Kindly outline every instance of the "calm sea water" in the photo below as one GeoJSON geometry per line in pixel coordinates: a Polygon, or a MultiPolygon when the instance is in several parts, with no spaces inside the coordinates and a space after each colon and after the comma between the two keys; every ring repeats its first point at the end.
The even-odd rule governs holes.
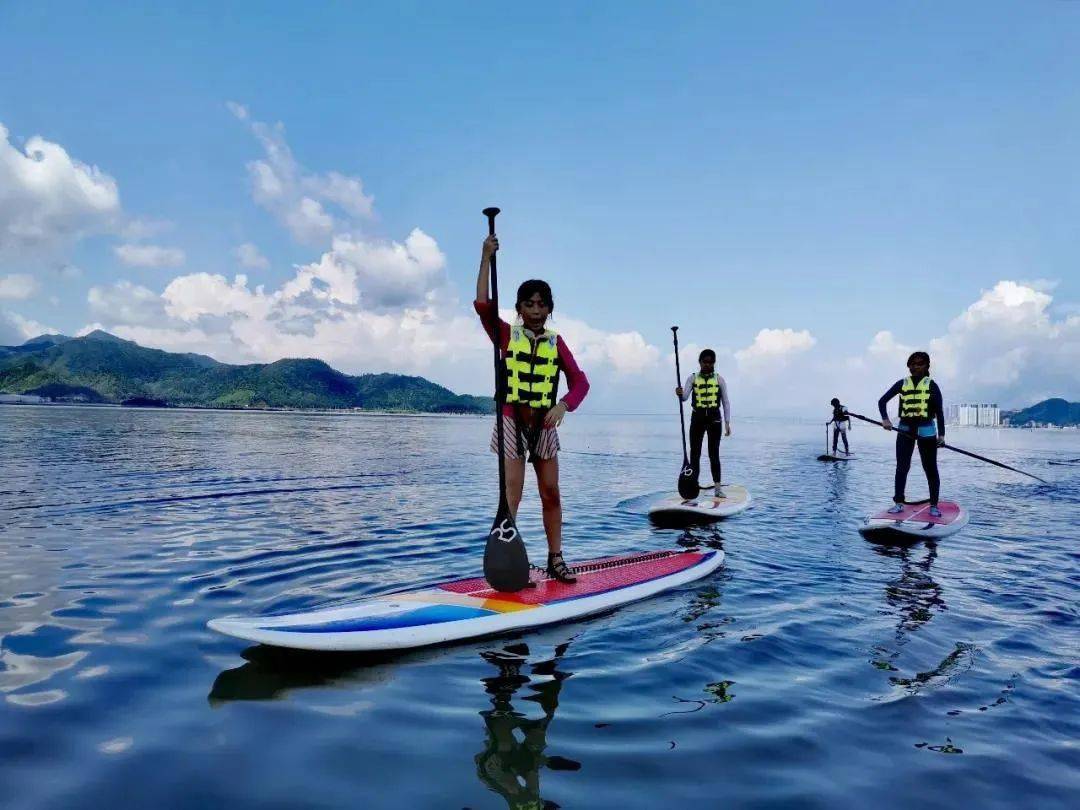
{"type": "MultiPolygon", "coordinates": [[[[644,516],[649,500],[673,488],[679,460],[673,419],[571,416],[563,432],[562,474],[569,559],[687,544],[724,547],[727,564],[710,578],[591,620],[508,637],[384,657],[283,654],[211,634],[204,622],[219,615],[293,610],[476,574],[496,501],[494,457],[485,451],[491,423],[482,419],[148,411],[0,406],[0,805],[6,808],[135,807],[425,808],[878,807],[1075,807],[1080,805],[1080,632],[1078,628],[1080,461],[1080,433],[953,430],[950,440],[1053,480],[1055,488],[942,451],[943,491],[974,509],[969,527],[939,545],[892,551],[865,543],[854,530],[860,517],[891,495],[891,442],[881,430],[856,427],[851,439],[862,457],[846,464],[821,464],[822,426],[743,421],[723,444],[726,480],[750,487],[755,508],[712,529],[653,529],[644,516]]],[[[538,497],[529,488],[519,523],[538,561],[543,552],[538,497]]],[[[909,497],[926,491],[916,463],[909,497]]]]}

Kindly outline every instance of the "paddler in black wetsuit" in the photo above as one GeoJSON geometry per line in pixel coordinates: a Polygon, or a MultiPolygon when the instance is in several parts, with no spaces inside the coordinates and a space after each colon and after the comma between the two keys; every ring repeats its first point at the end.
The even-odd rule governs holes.
{"type": "Polygon", "coordinates": [[[887,404],[895,396],[900,395],[900,418],[897,426],[894,507],[887,511],[897,514],[903,511],[906,481],[914,449],[917,444],[929,487],[931,516],[941,517],[939,508],[940,479],[937,467],[937,449],[945,443],[945,424],[942,395],[938,386],[929,376],[930,358],[927,352],[918,351],[911,354],[907,362],[909,376],[896,382],[880,399],[878,405],[882,423],[886,431],[893,427],[887,413],[887,404]]]}
{"type": "Polygon", "coordinates": [[[845,450],[845,455],[850,455],[847,433],[850,428],[850,418],[847,414],[846,408],[841,404],[838,398],[833,398],[830,403],[833,409],[832,418],[827,424],[831,424],[834,426],[832,446],[832,450],[834,457],[837,453],[838,447],[838,440],[842,437],[845,450]]]}
{"type": "Polygon", "coordinates": [[[725,379],[715,372],[716,355],[712,349],[703,349],[699,355],[699,372],[688,377],[684,385],[676,388],[676,395],[683,401],[692,397],[692,413],[689,431],[690,459],[695,481],[699,481],[702,440],[708,435],[708,452],[715,489],[714,496],[718,500],[724,497],[721,487],[721,464],[719,454],[721,435],[731,436],[730,404],[725,379]]]}

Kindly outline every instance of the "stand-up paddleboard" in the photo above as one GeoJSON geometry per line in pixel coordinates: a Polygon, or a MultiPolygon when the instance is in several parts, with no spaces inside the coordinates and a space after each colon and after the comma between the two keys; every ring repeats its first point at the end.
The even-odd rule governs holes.
{"type": "Polygon", "coordinates": [[[938,540],[959,532],[968,522],[968,511],[955,502],[942,501],[938,504],[942,516],[936,517],[929,514],[930,506],[928,501],[905,504],[902,513],[891,514],[885,508],[868,516],[858,530],[863,537],[875,543],[888,544],[907,544],[930,539],[938,540]]]}
{"type": "Polygon", "coordinates": [[[817,460],[822,461],[846,461],[854,459],[858,456],[854,454],[833,454],[830,453],[817,456],[817,460]]]}
{"type": "Polygon", "coordinates": [[[752,497],[744,486],[731,484],[722,484],[723,498],[715,498],[712,485],[703,488],[696,498],[685,499],[678,495],[669,496],[651,505],[649,509],[649,517],[658,522],[679,522],[720,520],[746,510],[752,503],[752,497]]]}
{"type": "Polygon", "coordinates": [[[462,640],[576,619],[636,601],[708,575],[723,563],[723,550],[649,552],[594,560],[574,566],[578,582],[567,585],[533,571],[530,579],[535,585],[513,593],[494,591],[483,578],[453,581],[423,590],[390,594],[366,599],[350,605],[271,617],[234,617],[209,620],[210,629],[243,640],[292,649],[339,651],[372,651],[404,649],[462,640]]]}

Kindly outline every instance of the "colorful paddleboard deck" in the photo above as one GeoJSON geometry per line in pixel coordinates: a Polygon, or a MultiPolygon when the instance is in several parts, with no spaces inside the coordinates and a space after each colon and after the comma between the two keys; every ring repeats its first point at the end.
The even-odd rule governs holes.
{"type": "Polygon", "coordinates": [[[939,506],[941,517],[931,516],[929,502],[906,503],[902,512],[893,514],[885,508],[866,517],[858,532],[866,539],[876,543],[898,545],[909,544],[924,540],[938,540],[959,532],[968,522],[968,513],[961,505],[948,501],[940,501],[939,506]]]}
{"type": "Polygon", "coordinates": [[[747,509],[752,504],[753,498],[744,486],[732,484],[722,484],[723,497],[717,498],[712,490],[712,485],[703,488],[697,498],[685,499],[678,495],[667,497],[651,505],[649,509],[650,518],[659,523],[682,523],[715,521],[734,515],[747,509]]]}
{"type": "Polygon", "coordinates": [[[462,640],[572,620],[627,604],[707,576],[723,564],[723,550],[661,551],[598,559],[575,565],[577,583],[564,584],[533,571],[533,586],[513,593],[495,592],[483,578],[452,581],[423,590],[382,595],[349,605],[271,617],[233,617],[210,620],[207,625],[217,632],[252,642],[293,649],[335,651],[372,651],[405,649],[462,640]]]}

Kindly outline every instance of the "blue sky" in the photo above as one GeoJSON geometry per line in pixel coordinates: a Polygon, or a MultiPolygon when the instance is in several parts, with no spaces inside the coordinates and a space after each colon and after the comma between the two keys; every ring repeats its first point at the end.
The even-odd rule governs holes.
{"type": "Polygon", "coordinates": [[[535,275],[551,281],[557,299],[556,320],[595,382],[591,408],[662,411],[669,377],[671,323],[692,348],[713,345],[745,413],[804,412],[826,394],[862,401],[899,376],[907,349],[938,350],[947,397],[993,399],[1017,406],[1050,393],[1080,398],[1080,274],[1077,270],[1080,212],[1080,48],[1080,2],[952,3],[547,4],[535,10],[483,4],[155,4],[151,10],[75,3],[0,4],[0,49],[15,70],[0,75],[0,114],[13,193],[0,190],[0,294],[0,338],[14,342],[41,326],[75,334],[97,324],[148,345],[205,352],[233,363],[312,353],[347,371],[388,370],[423,374],[460,390],[483,391],[489,370],[470,307],[485,205],[500,204],[504,287],[535,275]],[[28,143],[36,136],[71,159],[42,190],[26,173],[28,143]],[[116,201],[70,202],[90,166],[112,183],[116,201]],[[244,243],[258,250],[243,267],[235,252],[244,243]],[[259,162],[273,175],[274,187],[260,186],[259,162]]]}

